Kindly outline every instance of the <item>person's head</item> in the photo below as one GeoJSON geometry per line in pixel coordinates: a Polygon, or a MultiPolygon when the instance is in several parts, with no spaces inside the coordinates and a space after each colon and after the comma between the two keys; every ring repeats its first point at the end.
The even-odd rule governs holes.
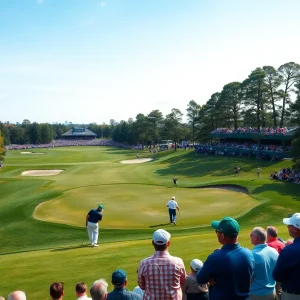
{"type": "Polygon", "coordinates": [[[76,295],[79,297],[83,296],[87,294],[87,289],[88,289],[86,284],[83,282],[79,282],[81,283],[77,283],[75,287],[76,295]]]}
{"type": "Polygon", "coordinates": [[[153,233],[152,242],[153,245],[156,251],[163,251],[167,249],[169,247],[170,243],[171,234],[165,230],[163,229],[158,229],[153,233]]]}
{"type": "Polygon", "coordinates": [[[278,233],[277,229],[273,226],[268,226],[267,229],[267,236],[268,240],[270,238],[277,238],[278,234],[278,233]]]}
{"type": "Polygon", "coordinates": [[[62,298],[64,294],[64,286],[62,282],[55,282],[50,285],[50,295],[53,300],[59,299],[63,299],[62,298]]]}
{"type": "Polygon", "coordinates": [[[197,259],[193,259],[190,263],[191,270],[193,273],[197,273],[202,267],[203,266],[203,262],[201,260],[197,259]]]}
{"type": "Polygon", "coordinates": [[[265,230],[261,227],[254,227],[250,234],[250,239],[252,244],[255,245],[261,244],[265,244],[267,236],[267,234],[265,230]]]}
{"type": "Polygon", "coordinates": [[[26,300],[26,296],[24,292],[22,291],[15,291],[11,293],[8,296],[8,300],[26,300]]]}
{"type": "Polygon", "coordinates": [[[295,213],[289,218],[285,218],[283,219],[283,223],[287,225],[290,236],[294,238],[300,236],[300,213],[295,213]]]}
{"type": "Polygon", "coordinates": [[[111,281],[115,288],[121,288],[126,286],[127,284],[127,275],[125,271],[121,269],[116,269],[112,274],[112,279],[111,281]]]}
{"type": "Polygon", "coordinates": [[[5,298],[1,296],[0,295],[0,300],[5,300],[5,298]]]}
{"type": "Polygon", "coordinates": [[[175,200],[175,196],[171,196],[173,197],[170,199],[175,200]]]}
{"type": "Polygon", "coordinates": [[[236,220],[229,217],[225,217],[220,221],[212,221],[211,225],[215,230],[219,243],[224,244],[222,245],[229,244],[236,244],[238,240],[238,236],[240,228],[238,223],[236,220]]]}
{"type": "Polygon", "coordinates": [[[104,206],[102,204],[98,206],[97,210],[101,212],[103,209],[104,211],[104,206]]]}
{"type": "Polygon", "coordinates": [[[107,294],[108,284],[105,279],[98,279],[100,280],[96,280],[92,285],[90,289],[90,294],[93,300],[103,300],[107,299],[107,294]]]}

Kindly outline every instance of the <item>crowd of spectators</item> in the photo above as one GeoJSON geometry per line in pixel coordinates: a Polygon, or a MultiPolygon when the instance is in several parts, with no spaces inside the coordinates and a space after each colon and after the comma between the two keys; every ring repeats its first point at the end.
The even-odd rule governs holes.
{"type": "Polygon", "coordinates": [[[27,144],[21,145],[13,144],[5,146],[6,150],[22,150],[26,149],[47,148],[62,147],[77,146],[108,146],[126,148],[131,148],[135,147],[135,146],[123,144],[123,143],[116,142],[112,140],[106,139],[85,139],[69,140],[57,139],[59,140],[54,140],[50,143],[46,144],[27,144]]]}
{"type": "Polygon", "coordinates": [[[263,127],[258,131],[256,127],[240,127],[236,129],[237,130],[230,128],[217,128],[210,133],[215,134],[219,134],[217,133],[226,134],[249,134],[247,133],[256,134],[275,135],[284,135],[293,130],[297,128],[295,127],[284,127],[282,128],[278,127],[274,128],[270,127],[263,127]]]}
{"type": "MultiPolygon", "coordinates": [[[[283,223],[287,225],[289,234],[294,240],[286,242],[279,238],[277,230],[274,226],[269,226],[265,229],[261,227],[254,227],[250,232],[249,239],[254,248],[250,249],[241,246],[238,241],[240,226],[236,220],[226,216],[220,221],[212,221],[211,226],[215,231],[217,240],[222,246],[211,253],[204,262],[198,259],[190,260],[190,270],[187,274],[183,260],[179,257],[172,256],[169,252],[171,234],[163,229],[159,229],[154,232],[152,238],[152,244],[154,248],[154,254],[140,261],[137,273],[138,286],[132,291],[127,289],[128,278],[125,270],[121,269],[114,270],[111,276],[112,290],[108,293],[108,282],[104,279],[95,280],[89,291],[92,298],[88,298],[88,286],[83,282],[76,283],[74,292],[79,300],[146,300],[150,299],[163,300],[217,300],[221,299],[240,300],[274,299],[289,300],[299,299],[300,291],[299,281],[300,277],[300,213],[295,213],[288,218],[284,218],[283,223]]],[[[65,294],[63,282],[55,282],[50,285],[49,294],[52,300],[62,300],[65,294]]],[[[26,300],[26,294],[21,291],[15,291],[8,295],[8,300],[26,300]]]]}
{"type": "Polygon", "coordinates": [[[270,174],[270,179],[281,181],[291,182],[296,184],[300,184],[300,171],[294,170],[288,167],[289,168],[283,168],[278,171],[274,172],[275,173],[270,174]]]}

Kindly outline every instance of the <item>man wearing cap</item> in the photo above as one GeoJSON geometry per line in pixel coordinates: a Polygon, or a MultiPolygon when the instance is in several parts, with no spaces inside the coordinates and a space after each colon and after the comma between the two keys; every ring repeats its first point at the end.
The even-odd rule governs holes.
{"type": "Polygon", "coordinates": [[[251,281],[250,290],[250,295],[249,300],[272,300],[276,299],[275,286],[276,282],[272,276],[272,273],[277,261],[278,257],[278,252],[274,248],[270,247],[266,244],[266,239],[267,235],[265,230],[261,227],[254,227],[250,234],[250,240],[254,247],[252,251],[255,261],[254,274],[251,281]]]}
{"type": "Polygon", "coordinates": [[[300,213],[296,213],[292,215],[292,217],[283,219],[283,223],[287,225],[290,236],[294,238],[294,242],[292,244],[285,246],[280,253],[278,258],[277,263],[273,271],[273,276],[276,281],[281,282],[282,292],[281,296],[281,300],[289,300],[300,299],[300,234],[300,213]]]}
{"type": "Polygon", "coordinates": [[[88,231],[89,238],[91,246],[95,247],[99,246],[98,243],[98,232],[99,228],[98,226],[98,222],[102,220],[102,212],[104,208],[103,205],[99,205],[97,209],[94,209],[90,210],[86,217],[86,227],[88,231]]]}
{"type": "Polygon", "coordinates": [[[138,283],[141,289],[144,290],[144,294],[143,299],[167,300],[182,300],[182,287],[184,286],[186,277],[185,267],[181,258],[171,256],[168,251],[168,247],[170,246],[170,233],[162,229],[158,229],[153,234],[152,241],[155,251],[154,255],[141,261],[138,271],[138,283]]]}
{"type": "Polygon", "coordinates": [[[142,296],[126,289],[127,281],[127,275],[125,271],[121,269],[117,269],[119,270],[115,270],[112,274],[112,284],[114,285],[114,289],[112,292],[108,293],[108,295],[107,299],[110,300],[120,300],[118,299],[127,300],[142,300],[142,296]]]}
{"type": "Polygon", "coordinates": [[[196,277],[199,284],[204,284],[211,281],[212,286],[209,292],[209,300],[241,300],[249,298],[250,282],[253,275],[254,265],[255,264],[253,255],[250,250],[242,247],[238,243],[239,225],[237,221],[229,217],[225,217],[220,221],[213,221],[211,225],[215,230],[219,242],[223,245],[221,249],[209,255],[202,268],[198,272],[196,277]]]}
{"type": "Polygon", "coordinates": [[[183,300],[207,300],[209,299],[208,290],[208,284],[198,284],[196,279],[196,275],[198,271],[202,268],[203,264],[201,260],[197,259],[193,259],[190,263],[191,271],[186,277],[186,281],[184,286],[183,289],[183,300]]]}
{"type": "Polygon", "coordinates": [[[176,224],[176,209],[179,210],[179,208],[177,202],[175,201],[175,197],[174,195],[170,201],[168,201],[167,206],[169,211],[170,223],[171,225],[173,222],[175,226],[176,224]]]}

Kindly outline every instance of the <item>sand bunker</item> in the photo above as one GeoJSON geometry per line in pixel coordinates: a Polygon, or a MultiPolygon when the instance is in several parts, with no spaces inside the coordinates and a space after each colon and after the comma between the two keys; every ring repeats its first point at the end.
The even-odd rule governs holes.
{"type": "Polygon", "coordinates": [[[151,158],[136,158],[138,159],[129,160],[125,160],[121,161],[121,163],[126,164],[132,164],[143,163],[148,162],[154,160],[151,158]]]}
{"type": "Polygon", "coordinates": [[[28,155],[32,154],[35,155],[36,154],[41,155],[39,154],[44,154],[46,153],[38,152],[21,152],[21,154],[26,154],[26,155],[30,154],[28,155]]]}
{"type": "Polygon", "coordinates": [[[64,171],[65,170],[28,170],[30,171],[25,171],[20,175],[25,176],[51,176],[56,175],[64,171]]]}

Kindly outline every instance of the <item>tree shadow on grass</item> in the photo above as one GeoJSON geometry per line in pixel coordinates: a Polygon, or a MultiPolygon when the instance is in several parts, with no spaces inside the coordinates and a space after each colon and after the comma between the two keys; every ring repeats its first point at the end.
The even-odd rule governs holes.
{"type": "Polygon", "coordinates": [[[290,197],[293,200],[300,201],[299,190],[299,186],[295,184],[287,182],[277,182],[271,181],[271,183],[269,184],[264,184],[255,188],[251,193],[256,194],[266,192],[276,192],[281,195],[290,197]]]}
{"type": "Polygon", "coordinates": [[[236,164],[241,168],[241,172],[250,172],[254,170],[258,167],[262,168],[277,164],[277,162],[273,162],[261,160],[258,160],[254,158],[250,158],[230,156],[201,156],[194,153],[188,153],[181,156],[172,157],[168,159],[164,160],[164,164],[166,163],[170,165],[157,170],[156,173],[162,176],[172,176],[175,174],[178,176],[182,175],[186,176],[187,174],[191,177],[200,177],[208,175],[212,176],[223,177],[234,176],[233,168],[236,164]]]}

